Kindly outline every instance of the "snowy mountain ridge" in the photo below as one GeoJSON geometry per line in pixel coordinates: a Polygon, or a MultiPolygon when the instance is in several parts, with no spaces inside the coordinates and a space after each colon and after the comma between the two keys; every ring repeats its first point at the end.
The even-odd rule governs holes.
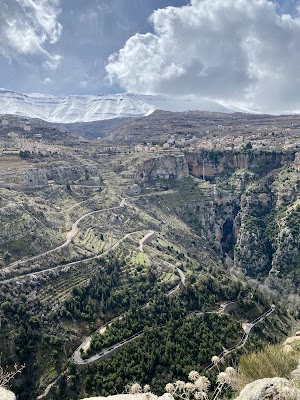
{"type": "Polygon", "coordinates": [[[146,116],[158,109],[166,111],[186,111],[195,110],[228,113],[240,111],[245,111],[234,107],[226,106],[214,100],[200,98],[173,98],[165,96],[140,95],[127,93],[128,94],[116,94],[96,96],[90,95],[72,95],[64,97],[58,97],[50,95],[40,94],[23,94],[4,89],[0,89],[0,114],[9,114],[32,118],[37,118],[54,123],[64,123],[87,122],[97,121],[122,117],[137,117],[146,116]]]}

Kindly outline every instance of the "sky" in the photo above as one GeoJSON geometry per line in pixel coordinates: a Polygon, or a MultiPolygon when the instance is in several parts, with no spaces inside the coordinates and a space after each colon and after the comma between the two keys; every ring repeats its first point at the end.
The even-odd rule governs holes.
{"type": "Polygon", "coordinates": [[[127,92],[146,94],[163,94],[171,96],[195,96],[215,99],[225,103],[268,111],[300,110],[300,0],[282,0],[277,2],[268,0],[22,0],[0,0],[0,87],[24,93],[46,93],[61,96],[72,94],[99,94],[127,92]]]}

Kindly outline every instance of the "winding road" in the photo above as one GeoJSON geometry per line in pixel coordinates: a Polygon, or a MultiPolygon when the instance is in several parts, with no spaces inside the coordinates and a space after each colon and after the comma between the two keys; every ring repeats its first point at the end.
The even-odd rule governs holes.
{"type": "MultiPolygon", "coordinates": [[[[126,345],[132,341],[137,339],[145,333],[143,331],[139,332],[120,342],[107,348],[102,349],[102,351],[91,357],[87,359],[82,359],[80,349],[85,349],[89,348],[92,337],[104,327],[110,325],[121,317],[118,317],[111,321],[110,321],[91,335],[84,340],[80,346],[76,349],[71,358],[74,363],[78,365],[86,365],[91,363],[104,361],[107,358],[111,357],[116,354],[116,352],[126,345]]],[[[225,350],[217,356],[219,362],[226,356],[244,346],[246,342],[253,327],[260,322],[269,315],[274,312],[275,306],[272,305],[271,308],[257,318],[253,321],[244,325],[243,327],[245,331],[240,341],[236,345],[229,349],[225,350]]],[[[219,314],[223,313],[232,305],[236,303],[232,300],[231,302],[223,302],[217,310],[208,311],[207,313],[219,314]]],[[[213,368],[217,363],[211,362],[203,371],[209,370],[213,368]]],[[[193,314],[199,315],[203,315],[205,312],[197,312],[193,314]]],[[[166,295],[170,295],[175,292],[171,291],[166,295]]]]}
{"type": "Polygon", "coordinates": [[[0,284],[8,283],[11,282],[16,281],[23,278],[30,277],[34,277],[36,276],[45,274],[45,273],[57,270],[75,266],[82,264],[102,258],[114,250],[123,242],[128,238],[133,235],[139,234],[144,232],[144,230],[140,231],[136,231],[129,233],[128,233],[116,242],[109,248],[99,255],[64,264],[59,265],[51,268],[45,269],[38,271],[29,273],[4,280],[0,281],[0,284]]]}
{"type": "MultiPolygon", "coordinates": [[[[74,222],[70,231],[66,235],[66,241],[60,245],[43,253],[38,254],[38,255],[11,263],[8,267],[2,269],[1,274],[9,273],[13,270],[17,270],[17,268],[29,262],[37,260],[42,257],[53,253],[69,245],[78,233],[78,227],[79,223],[89,216],[106,211],[115,210],[125,207],[128,202],[142,197],[161,196],[174,193],[174,189],[173,190],[165,191],[133,196],[129,198],[121,198],[120,204],[117,206],[110,207],[89,212],[83,215],[74,222]]],[[[30,272],[7,279],[0,279],[0,284],[3,284],[27,277],[31,277],[52,271],[69,267],[75,266],[79,264],[101,258],[109,253],[113,250],[125,240],[132,235],[143,232],[144,231],[135,231],[125,235],[112,246],[100,255],[87,258],[50,268],[43,269],[35,272],[30,272]]],[[[149,232],[146,236],[151,233],[149,232]]]]}
{"type": "Polygon", "coordinates": [[[89,212],[85,214],[79,218],[72,224],[72,228],[71,229],[66,235],[66,241],[62,244],[52,249],[45,252],[29,258],[23,260],[17,261],[11,264],[6,268],[1,271],[9,270],[12,267],[18,267],[28,262],[34,261],[46,255],[52,254],[58,250],[63,248],[67,246],[74,239],[78,232],[78,226],[80,222],[89,216],[100,212],[114,210],[119,209],[124,206],[124,200],[123,198],[119,206],[111,207],[89,212]]]}
{"type": "MultiPolygon", "coordinates": [[[[107,348],[102,349],[99,353],[87,359],[82,359],[81,354],[82,348],[85,352],[90,346],[91,341],[94,335],[98,333],[104,333],[107,326],[109,326],[115,321],[123,317],[121,315],[108,322],[85,339],[79,347],[74,352],[71,359],[76,365],[87,365],[96,362],[100,362],[112,356],[119,350],[131,341],[135,340],[143,335],[143,330],[128,338],[107,348]]],[[[253,327],[261,321],[275,310],[275,306],[273,305],[264,313],[251,322],[243,324],[244,333],[240,341],[236,345],[229,349],[222,352],[218,357],[219,361],[229,354],[244,346],[253,327]]],[[[166,261],[160,261],[165,265],[177,271],[180,277],[180,283],[170,290],[166,295],[170,296],[178,291],[185,285],[186,279],[184,272],[178,267],[166,261]]],[[[229,311],[232,305],[236,303],[235,301],[228,301],[223,303],[222,302],[218,309],[206,312],[208,314],[212,313],[219,314],[229,311]]],[[[139,250],[143,252],[143,246],[146,240],[153,236],[155,232],[150,230],[139,242],[139,250]]],[[[214,367],[215,363],[211,362],[204,370],[208,370],[214,367]]],[[[195,312],[194,315],[203,315],[205,312],[195,312]]],[[[140,307],[142,308],[148,307],[146,306],[140,307]]]]}
{"type": "MultiPolygon", "coordinates": [[[[102,349],[99,353],[87,359],[82,359],[80,349],[87,350],[90,346],[91,341],[94,336],[98,333],[103,334],[108,326],[109,326],[114,322],[122,318],[123,313],[122,315],[115,318],[104,325],[98,329],[84,340],[81,344],[74,352],[71,359],[75,364],[80,365],[85,365],[93,363],[97,361],[101,361],[112,356],[119,350],[131,341],[135,340],[143,335],[143,331],[139,332],[120,342],[107,348],[102,349]]],[[[180,283],[171,290],[165,295],[170,296],[177,292],[181,287],[185,285],[186,279],[184,272],[179,268],[168,262],[162,260],[162,263],[173,269],[177,271],[180,277],[180,283]]],[[[147,237],[148,238],[155,233],[153,231],[149,231],[144,237],[143,239],[147,237]]],[[[148,306],[148,303],[140,308],[142,309],[148,306]]]]}
{"type": "MultiPolygon", "coordinates": [[[[100,331],[104,332],[107,326],[111,325],[116,320],[122,318],[122,315],[110,321],[84,340],[80,346],[76,349],[70,359],[77,365],[86,365],[92,363],[101,361],[112,356],[123,347],[127,344],[141,337],[145,333],[142,331],[137,333],[122,341],[102,350],[101,352],[87,359],[82,359],[80,349],[88,349],[93,336],[100,331]]],[[[29,262],[34,261],[42,257],[53,253],[67,246],[71,243],[78,233],[78,225],[86,218],[90,216],[101,212],[120,209],[126,205],[126,201],[134,200],[136,198],[168,194],[174,191],[165,191],[167,192],[153,193],[131,197],[126,200],[122,198],[118,206],[101,209],[89,212],[83,215],[74,222],[71,229],[66,235],[66,239],[64,243],[52,249],[32,257],[22,260],[17,261],[1,271],[5,272],[29,262]]],[[[109,248],[101,254],[91,257],[35,272],[29,273],[8,279],[0,281],[0,284],[6,283],[18,280],[22,278],[44,274],[51,271],[75,266],[98,259],[101,259],[114,250],[130,236],[146,232],[144,231],[136,231],[128,233],[118,240],[109,248]]],[[[217,356],[220,362],[226,356],[244,346],[253,327],[274,311],[276,307],[272,305],[270,309],[251,322],[243,324],[244,333],[240,341],[233,347],[225,350],[217,356]]],[[[180,277],[180,283],[170,290],[166,296],[171,296],[178,291],[185,285],[186,279],[184,272],[178,267],[165,261],[162,261],[163,264],[176,270],[180,277]]],[[[143,253],[145,242],[156,233],[151,230],[139,241],[139,250],[143,253]]],[[[207,313],[214,313],[218,314],[226,312],[227,308],[235,302],[227,302],[221,304],[217,310],[209,311],[207,313]]],[[[56,381],[49,384],[42,396],[37,397],[40,399],[46,396],[56,381]]],[[[217,364],[212,362],[203,371],[212,369],[217,364]]],[[[197,315],[204,314],[198,311],[197,315]]]]}
{"type": "Polygon", "coordinates": [[[243,324],[244,333],[240,341],[234,346],[229,349],[226,349],[221,353],[217,356],[218,358],[217,362],[211,362],[203,371],[209,370],[213,368],[215,366],[228,355],[233,352],[241,348],[245,345],[251,331],[254,327],[266,317],[275,311],[276,308],[273,304],[266,312],[262,314],[254,320],[252,322],[243,324]]]}
{"type": "Polygon", "coordinates": [[[154,237],[155,233],[154,231],[149,231],[139,242],[139,251],[142,252],[143,252],[143,247],[146,242],[150,239],[154,237]]]}

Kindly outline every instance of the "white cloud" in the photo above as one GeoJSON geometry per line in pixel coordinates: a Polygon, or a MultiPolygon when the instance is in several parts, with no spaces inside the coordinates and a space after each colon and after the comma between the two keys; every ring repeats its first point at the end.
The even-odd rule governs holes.
{"type": "Polygon", "coordinates": [[[0,52],[7,57],[14,58],[19,55],[43,55],[47,60],[44,65],[54,70],[60,64],[61,56],[51,54],[47,48],[47,45],[56,43],[60,37],[62,32],[62,25],[56,20],[60,11],[60,0],[0,0],[0,52]]]}
{"type": "Polygon", "coordinates": [[[43,82],[45,85],[49,85],[53,83],[53,81],[50,77],[46,77],[43,82]]]}
{"type": "Polygon", "coordinates": [[[48,60],[43,63],[43,65],[44,69],[48,70],[52,70],[52,71],[57,69],[61,63],[63,58],[62,56],[58,55],[50,55],[49,53],[48,58],[48,60]]]}
{"type": "Polygon", "coordinates": [[[192,0],[188,6],[178,7],[169,7],[155,11],[150,18],[154,28],[154,34],[137,34],[131,37],[120,51],[110,56],[106,69],[111,83],[117,83],[127,91],[139,93],[157,93],[183,95],[198,95],[215,98],[221,100],[241,103],[264,110],[274,111],[300,108],[300,17],[296,10],[295,16],[279,14],[275,3],[267,0],[192,0]]]}
{"type": "Polygon", "coordinates": [[[85,88],[88,86],[88,81],[84,80],[80,82],[80,87],[85,88]]]}

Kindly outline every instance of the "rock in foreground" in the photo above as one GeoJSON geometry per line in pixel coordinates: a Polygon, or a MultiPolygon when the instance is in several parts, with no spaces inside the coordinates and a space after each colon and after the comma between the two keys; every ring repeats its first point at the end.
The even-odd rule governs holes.
{"type": "Polygon", "coordinates": [[[16,400],[16,396],[10,391],[2,387],[0,387],[0,399],[3,400],[16,400]]]}
{"type": "Polygon", "coordinates": [[[300,400],[300,390],[294,387],[290,381],[286,379],[277,377],[275,378],[267,378],[258,380],[251,383],[245,386],[236,400],[256,400],[275,399],[296,400],[300,400]]]}
{"type": "Polygon", "coordinates": [[[81,399],[84,400],[174,400],[173,396],[171,394],[167,393],[166,393],[160,397],[157,396],[151,393],[143,393],[139,394],[124,394],[114,395],[106,397],[97,397],[81,399]]]}

